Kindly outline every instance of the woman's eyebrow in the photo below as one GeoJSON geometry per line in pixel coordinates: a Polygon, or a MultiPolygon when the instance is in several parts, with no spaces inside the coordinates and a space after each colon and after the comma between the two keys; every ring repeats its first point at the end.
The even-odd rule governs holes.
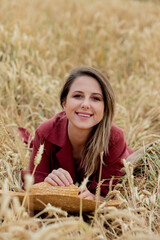
{"type": "MultiPolygon", "coordinates": [[[[90,94],[93,95],[97,95],[102,97],[103,99],[103,95],[102,94],[97,92],[93,92],[93,93],[90,94]]],[[[75,91],[71,94],[78,93],[85,94],[83,93],[85,92],[77,90],[75,91]]]]}
{"type": "Polygon", "coordinates": [[[72,92],[74,93],[83,93],[83,91],[77,91],[79,90],[72,92]]]}
{"type": "Polygon", "coordinates": [[[103,97],[104,96],[100,93],[91,93],[94,95],[99,95],[103,97]]]}

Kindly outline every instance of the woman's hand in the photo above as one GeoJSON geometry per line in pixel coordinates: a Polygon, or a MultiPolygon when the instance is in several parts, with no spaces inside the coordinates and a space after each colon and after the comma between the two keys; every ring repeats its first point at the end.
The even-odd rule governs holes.
{"type": "Polygon", "coordinates": [[[67,186],[74,183],[73,182],[73,181],[69,172],[61,168],[60,168],[56,170],[54,170],[46,177],[44,181],[49,183],[54,186],[67,186]]]}
{"type": "Polygon", "coordinates": [[[82,190],[82,189],[81,185],[79,188],[80,195],[79,193],[78,197],[91,200],[95,200],[95,195],[93,194],[86,188],[82,190]]]}
{"type": "MultiPolygon", "coordinates": [[[[86,187],[83,191],[80,185],[79,190],[80,194],[77,196],[81,198],[81,197],[87,199],[92,200],[96,200],[96,196],[93,194],[92,194],[86,187]]],[[[98,197],[98,201],[104,202],[103,201],[106,199],[104,197],[100,196],[98,197]]]]}

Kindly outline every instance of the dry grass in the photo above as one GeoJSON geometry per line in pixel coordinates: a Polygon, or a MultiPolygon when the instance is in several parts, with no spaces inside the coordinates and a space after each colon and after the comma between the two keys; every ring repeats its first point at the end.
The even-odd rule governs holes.
{"type": "MultiPolygon", "coordinates": [[[[0,132],[0,186],[6,192],[8,188],[20,192],[21,186],[20,169],[28,164],[30,149],[22,143],[17,135],[17,127],[21,126],[26,128],[33,134],[36,127],[47,118],[51,117],[61,109],[58,100],[59,91],[68,72],[71,68],[81,65],[90,65],[97,68],[109,76],[116,95],[117,109],[114,122],[124,129],[127,141],[130,147],[137,149],[154,140],[160,139],[160,96],[159,92],[160,60],[160,24],[159,20],[160,12],[159,1],[110,0],[78,0],[62,1],[50,0],[42,1],[38,0],[8,1],[0,1],[0,132]]],[[[133,174],[133,166],[126,164],[126,178],[117,186],[115,190],[110,192],[107,198],[121,198],[125,201],[119,209],[102,206],[98,209],[95,217],[91,214],[87,223],[77,216],[70,216],[65,212],[47,205],[45,217],[41,217],[40,213],[36,216],[29,216],[27,212],[19,203],[17,199],[11,199],[4,195],[0,197],[0,239],[81,239],[128,239],[132,240],[147,239],[159,239],[160,229],[160,189],[159,169],[157,169],[155,178],[149,179],[147,174],[151,173],[152,167],[155,171],[155,165],[149,163],[150,168],[145,168],[145,163],[137,169],[148,169],[144,176],[144,185],[137,185],[138,175],[133,174]],[[148,189],[148,185],[153,187],[148,189]]],[[[153,148],[148,158],[160,159],[153,148]]],[[[144,155],[143,162],[147,159],[144,155]]]]}

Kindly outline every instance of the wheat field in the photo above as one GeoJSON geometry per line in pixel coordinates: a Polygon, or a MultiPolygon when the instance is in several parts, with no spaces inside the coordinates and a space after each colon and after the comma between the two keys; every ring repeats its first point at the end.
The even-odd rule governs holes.
{"type": "Polygon", "coordinates": [[[0,18],[0,188],[5,192],[0,197],[0,240],[38,239],[55,240],[59,239],[88,240],[92,239],[99,240],[103,239],[138,240],[160,240],[160,93],[160,2],[156,0],[145,1],[127,0],[58,0],[22,0],[0,0],[0,7],[1,11],[0,18]],[[17,198],[11,198],[5,194],[6,190],[20,191],[22,186],[20,170],[28,165],[30,151],[29,147],[22,142],[17,131],[19,126],[26,128],[33,136],[35,130],[40,123],[62,110],[59,103],[59,92],[67,75],[72,68],[82,65],[93,66],[108,76],[116,96],[116,111],[114,123],[123,129],[129,147],[136,150],[151,142],[156,141],[148,150],[134,170],[132,164],[124,162],[126,175],[116,187],[110,191],[106,199],[122,199],[123,203],[119,208],[100,206],[97,211],[86,216],[73,215],[49,205],[41,212],[36,215],[31,216],[19,202],[17,198]]]}

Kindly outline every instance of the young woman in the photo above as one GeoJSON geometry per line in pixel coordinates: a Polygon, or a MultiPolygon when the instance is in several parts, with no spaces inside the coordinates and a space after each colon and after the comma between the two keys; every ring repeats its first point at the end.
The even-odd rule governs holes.
{"type": "Polygon", "coordinates": [[[118,178],[124,174],[120,171],[123,166],[122,159],[126,158],[134,152],[127,147],[123,132],[122,130],[112,123],[115,106],[115,100],[112,88],[107,78],[99,71],[91,67],[79,67],[72,70],[61,91],[60,100],[63,110],[55,116],[41,124],[37,129],[35,135],[32,152],[29,165],[29,172],[32,173],[34,166],[34,159],[39,148],[40,144],[44,144],[44,150],[41,161],[36,169],[34,176],[35,180],[35,183],[45,181],[53,185],[65,186],[76,182],[81,183],[86,176],[90,176],[87,187],[80,195],[82,197],[88,199],[94,199],[97,185],[99,180],[100,167],[102,163],[102,168],[100,180],[104,180],[101,186],[101,196],[105,196],[109,189],[109,181],[113,178],[113,184],[115,184],[118,178]],[[103,162],[101,162],[102,158],[101,155],[103,152],[103,162]]]}

